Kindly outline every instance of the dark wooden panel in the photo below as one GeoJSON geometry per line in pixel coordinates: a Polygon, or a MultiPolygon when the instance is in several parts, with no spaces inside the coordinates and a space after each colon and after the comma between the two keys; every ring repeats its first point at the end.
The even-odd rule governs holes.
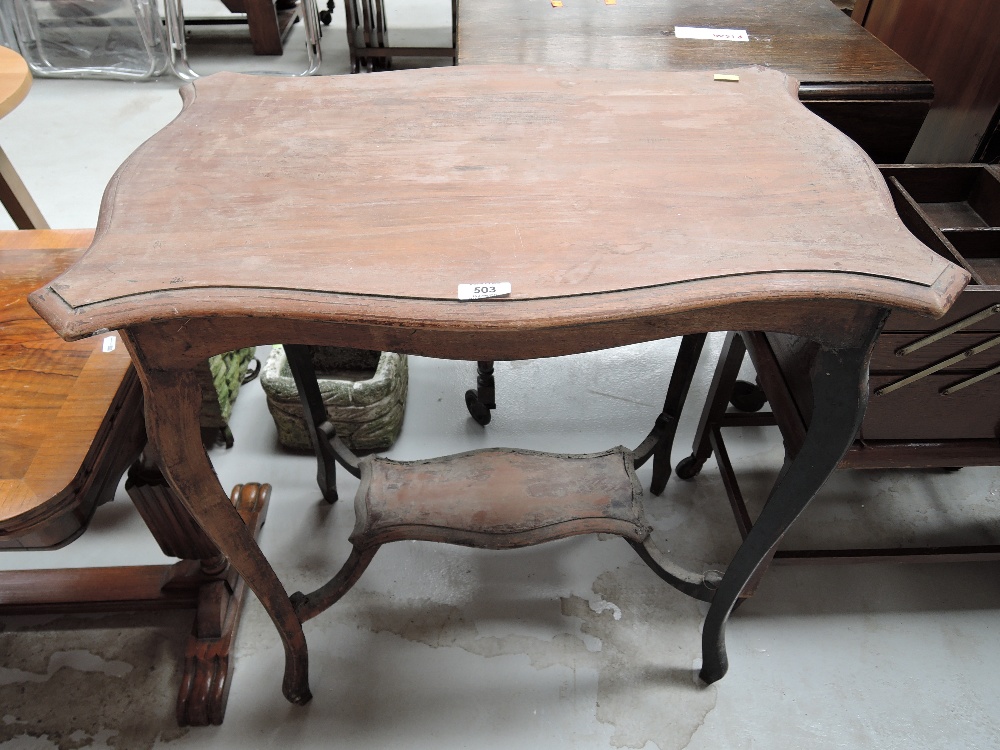
{"type": "MultiPolygon", "coordinates": [[[[946,397],[940,394],[941,389],[967,377],[946,372],[931,375],[884,396],[871,396],[860,434],[862,439],[903,440],[996,439],[1000,425],[1000,374],[946,397]]],[[[870,387],[873,391],[896,380],[898,376],[872,375],[870,387]]]]}
{"type": "Polygon", "coordinates": [[[864,23],[867,29],[928,76],[934,83],[936,95],[934,104],[908,158],[912,162],[966,162],[973,159],[986,135],[1000,104],[1000,5],[994,0],[872,0],[856,5],[853,18],[864,23]]]}
{"type": "Polygon", "coordinates": [[[800,91],[800,97],[807,108],[852,138],[875,162],[899,162],[905,159],[930,107],[930,99],[918,100],[805,100],[800,91]]]}

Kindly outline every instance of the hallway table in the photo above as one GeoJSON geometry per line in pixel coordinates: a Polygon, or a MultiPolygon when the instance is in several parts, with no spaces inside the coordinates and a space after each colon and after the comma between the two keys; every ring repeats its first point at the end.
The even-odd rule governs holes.
{"type": "Polygon", "coordinates": [[[725,623],[739,596],[761,561],[827,478],[854,437],[867,400],[867,358],[887,311],[898,308],[935,317],[944,314],[968,280],[966,272],[926,248],[901,225],[877,168],[855,144],[799,104],[794,80],[764,68],[674,73],[536,69],[525,66],[469,66],[356,77],[285,79],[219,74],[182,89],[184,111],[124,162],[107,189],[94,243],[71,269],[32,295],[30,304],[67,340],[120,330],[144,387],[148,431],[172,488],[264,604],[285,646],[284,694],[293,703],[309,701],[307,646],[301,624],[330,606],[353,585],[382,544],[413,538],[503,550],[583,533],[620,534],[665,581],[711,604],[704,627],[702,679],[711,683],[726,674],[725,623]],[[684,335],[664,407],[641,446],[581,455],[494,448],[407,463],[349,454],[324,416],[307,347],[327,344],[466,360],[510,360],[571,354],[684,335]],[[782,331],[819,345],[813,372],[814,418],[798,457],[786,466],[757,522],[725,571],[684,571],[653,545],[634,468],[651,458],[662,479],[676,420],[705,331],[782,331]],[[198,419],[201,396],[195,368],[213,353],[274,341],[286,343],[310,418],[324,495],[336,500],[335,460],[361,478],[350,560],[316,591],[290,597],[223,491],[202,445],[198,419]],[[459,285],[511,286],[505,297],[459,300],[459,285]]]}

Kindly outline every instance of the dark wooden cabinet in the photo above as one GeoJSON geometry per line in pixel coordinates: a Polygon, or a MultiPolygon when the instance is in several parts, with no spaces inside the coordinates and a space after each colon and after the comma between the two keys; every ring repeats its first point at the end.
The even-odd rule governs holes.
{"type": "Polygon", "coordinates": [[[852,18],[929,77],[934,84],[935,98],[927,118],[906,160],[915,163],[994,161],[1000,158],[1000,9],[1000,2],[992,0],[857,0],[852,18]]]}
{"type": "Polygon", "coordinates": [[[720,70],[755,65],[781,70],[800,82],[799,97],[806,107],[855,140],[877,163],[903,162],[929,110],[934,88],[925,76],[840,11],[830,0],[634,0],[608,5],[603,2],[568,2],[556,9],[544,0],[498,0],[470,2],[459,5],[459,64],[508,63],[557,67],[608,68],[626,70],[720,70]],[[675,26],[746,29],[749,42],[718,42],[676,38],[675,26]]]}

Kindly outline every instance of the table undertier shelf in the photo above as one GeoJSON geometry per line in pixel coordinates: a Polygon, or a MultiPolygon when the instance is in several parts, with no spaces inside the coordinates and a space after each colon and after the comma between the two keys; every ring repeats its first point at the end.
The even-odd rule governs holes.
{"type": "Polygon", "coordinates": [[[621,446],[599,454],[566,455],[511,449],[484,449],[436,459],[406,462],[375,458],[361,461],[361,483],[356,500],[356,525],[350,541],[360,550],[403,539],[442,542],[488,549],[513,549],[581,534],[609,532],[639,545],[649,536],[649,527],[644,521],[641,502],[642,491],[634,472],[632,453],[621,446]]]}

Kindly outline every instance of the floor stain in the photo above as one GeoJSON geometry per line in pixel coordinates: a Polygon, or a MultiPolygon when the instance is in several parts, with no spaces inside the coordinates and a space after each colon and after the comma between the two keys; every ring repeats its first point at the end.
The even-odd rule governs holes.
{"type": "Polygon", "coordinates": [[[603,573],[592,586],[598,602],[577,595],[560,599],[561,616],[574,624],[550,639],[520,634],[483,635],[476,626],[475,616],[458,607],[427,599],[402,600],[381,593],[354,590],[350,608],[328,612],[335,618],[378,633],[387,632],[433,648],[455,647],[483,657],[525,656],[536,670],[560,665],[570,669],[589,668],[598,671],[597,719],[615,728],[611,743],[618,748],[645,748],[650,742],[661,750],[683,750],[716,704],[717,690],[696,680],[695,659],[700,653],[700,626],[704,615],[698,603],[667,586],[639,562],[603,573]]]}
{"type": "Polygon", "coordinates": [[[0,676],[0,744],[30,737],[44,739],[62,750],[75,750],[97,744],[132,750],[151,750],[157,742],[166,743],[186,735],[188,730],[177,727],[174,712],[186,639],[192,625],[190,612],[116,614],[104,617],[6,618],[0,621],[0,653],[4,654],[0,676]]]}

